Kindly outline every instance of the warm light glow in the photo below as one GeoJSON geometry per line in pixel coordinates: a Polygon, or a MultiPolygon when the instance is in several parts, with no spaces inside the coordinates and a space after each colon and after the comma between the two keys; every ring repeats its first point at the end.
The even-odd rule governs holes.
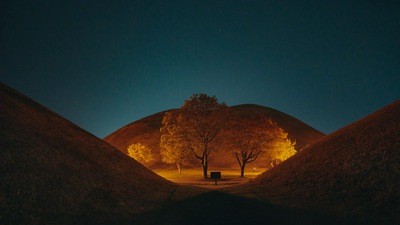
{"type": "Polygon", "coordinates": [[[178,184],[196,186],[210,188],[218,188],[241,184],[245,183],[259,175],[264,172],[268,168],[257,168],[257,171],[254,171],[252,167],[248,170],[246,176],[243,178],[240,177],[240,171],[237,170],[237,168],[227,169],[217,169],[213,168],[210,170],[216,170],[221,171],[222,179],[218,180],[218,184],[217,187],[214,183],[214,180],[210,179],[204,179],[203,174],[201,170],[194,168],[186,169],[182,170],[182,174],[177,174],[175,169],[165,170],[154,170],[154,172],[168,180],[178,184]]]}
{"type": "Polygon", "coordinates": [[[150,148],[143,144],[139,143],[134,143],[136,144],[132,144],[127,148],[128,154],[128,155],[136,160],[141,163],[146,163],[150,161],[154,160],[154,158],[153,153],[152,153],[150,148]]]}

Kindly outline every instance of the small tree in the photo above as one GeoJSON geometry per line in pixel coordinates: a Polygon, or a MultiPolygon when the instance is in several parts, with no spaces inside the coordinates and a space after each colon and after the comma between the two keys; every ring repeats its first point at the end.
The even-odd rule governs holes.
{"type": "Polygon", "coordinates": [[[134,143],[136,144],[132,144],[127,148],[128,154],[129,156],[133,158],[139,162],[143,164],[155,159],[152,153],[150,148],[143,144],[139,143],[134,143]]]}
{"type": "MultiPolygon", "coordinates": [[[[174,134],[174,127],[171,123],[170,126],[160,128],[162,134],[160,142],[160,152],[163,162],[170,164],[176,164],[179,174],[182,174],[182,166],[186,164],[188,160],[190,153],[189,147],[185,145],[187,143],[181,139],[181,136],[174,134]]],[[[170,111],[166,113],[171,113],[170,111]]],[[[169,118],[168,117],[163,118],[169,118]]]]}
{"type": "Polygon", "coordinates": [[[213,149],[212,143],[215,141],[219,132],[225,124],[226,114],[229,108],[223,103],[219,103],[215,96],[211,97],[205,94],[193,94],[189,100],[185,100],[183,105],[180,110],[167,112],[163,119],[163,126],[161,129],[164,135],[169,135],[170,137],[166,140],[179,143],[179,150],[190,150],[196,158],[200,160],[202,166],[204,178],[207,178],[208,165],[209,163],[208,158],[213,149]]]}
{"type": "MultiPolygon", "coordinates": [[[[285,145],[291,145],[291,141],[287,139],[287,134],[277,124],[266,118],[253,116],[253,117],[238,119],[232,121],[229,129],[230,133],[228,137],[230,141],[230,147],[229,151],[232,152],[240,167],[241,173],[241,177],[244,177],[245,168],[247,164],[256,161],[262,152],[269,152],[279,146],[281,148],[288,147],[285,145]]],[[[283,158],[284,152],[278,152],[282,154],[281,158],[283,158]]],[[[274,152],[274,157],[278,154],[274,152]]]]}
{"type": "Polygon", "coordinates": [[[298,152],[295,150],[295,146],[296,142],[292,142],[287,136],[288,134],[284,132],[277,137],[280,137],[276,140],[268,151],[266,151],[266,156],[269,160],[271,164],[271,166],[274,166],[284,161],[292,156],[298,152]]]}

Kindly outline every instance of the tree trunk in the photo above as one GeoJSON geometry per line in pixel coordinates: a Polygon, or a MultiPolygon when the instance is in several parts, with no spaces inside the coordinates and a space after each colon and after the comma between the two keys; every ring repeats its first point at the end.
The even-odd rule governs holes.
{"type": "Polygon", "coordinates": [[[205,179],[208,178],[208,169],[206,165],[203,165],[203,174],[205,179]]]}
{"type": "Polygon", "coordinates": [[[246,163],[243,163],[241,167],[241,178],[245,177],[244,176],[245,167],[246,163]]]}
{"type": "Polygon", "coordinates": [[[208,159],[205,155],[202,160],[202,164],[203,174],[205,179],[208,178],[208,159]]]}
{"type": "Polygon", "coordinates": [[[178,163],[176,163],[176,165],[180,176],[182,174],[181,167],[182,166],[178,163]]]}

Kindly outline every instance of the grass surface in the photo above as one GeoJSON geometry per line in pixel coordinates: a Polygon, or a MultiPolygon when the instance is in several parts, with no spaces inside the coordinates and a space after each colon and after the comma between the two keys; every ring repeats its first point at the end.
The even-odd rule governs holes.
{"type": "Polygon", "coordinates": [[[218,189],[234,185],[244,184],[245,183],[259,175],[266,169],[264,168],[260,168],[255,171],[249,170],[245,172],[245,177],[241,178],[239,170],[225,169],[211,170],[214,171],[221,171],[221,179],[217,179],[217,185],[215,185],[215,181],[212,179],[205,179],[203,176],[203,172],[199,169],[195,169],[191,168],[191,169],[182,170],[182,174],[180,174],[175,170],[167,169],[169,170],[154,170],[154,172],[164,178],[173,182],[177,184],[184,185],[188,185],[201,187],[205,188],[218,189]]]}
{"type": "Polygon", "coordinates": [[[327,136],[291,158],[274,168],[257,177],[251,185],[253,186],[260,185],[258,193],[268,199],[273,199],[276,203],[327,212],[346,217],[352,217],[367,224],[399,224],[400,216],[400,101],[397,101],[358,121],[327,136]]]}
{"type": "Polygon", "coordinates": [[[186,198],[175,198],[168,203],[164,208],[145,213],[133,219],[133,224],[150,225],[156,224],[171,225],[218,225],[227,224],[232,225],[255,224],[277,225],[302,224],[324,225],[337,224],[345,225],[346,224],[353,224],[352,221],[345,220],[334,216],[322,214],[291,208],[281,206],[257,199],[240,196],[228,193],[222,190],[201,189],[195,186],[180,186],[177,191],[181,194],[185,194],[186,198]],[[192,193],[192,196],[187,195],[192,193]]]}
{"type": "Polygon", "coordinates": [[[162,178],[107,143],[95,137],[72,123],[30,99],[7,87],[0,84],[0,225],[33,224],[98,224],[102,222],[124,218],[160,207],[167,201],[176,188],[174,184],[162,178]]]}
{"type": "Polygon", "coordinates": [[[249,169],[245,174],[245,177],[241,178],[239,170],[230,168],[210,170],[210,171],[220,171],[222,178],[218,180],[217,186],[212,178],[204,179],[201,169],[185,169],[182,174],[178,174],[177,170],[154,170],[157,174],[177,184],[177,188],[167,203],[163,208],[146,213],[134,218],[135,223],[146,225],[147,224],[165,224],[176,225],[191,224],[195,225],[200,224],[214,225],[225,224],[233,225],[238,224],[268,224],[272,225],[303,224],[325,225],[334,224],[358,224],[351,220],[341,218],[333,215],[278,205],[271,202],[263,196],[259,194],[259,188],[245,185],[267,169],[265,168],[260,168],[255,171],[249,169]]]}

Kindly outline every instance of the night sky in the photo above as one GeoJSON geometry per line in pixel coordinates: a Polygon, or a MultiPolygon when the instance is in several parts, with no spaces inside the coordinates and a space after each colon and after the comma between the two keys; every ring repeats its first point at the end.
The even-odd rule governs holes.
{"type": "Polygon", "coordinates": [[[27,95],[97,136],[102,138],[125,125],[149,115],[165,110],[180,107],[192,93],[204,93],[215,96],[222,102],[232,105],[250,103],[271,107],[291,115],[321,131],[328,134],[361,118],[400,98],[400,1],[373,1],[361,0],[325,1],[321,0],[309,1],[244,1],[191,0],[179,1],[168,0],[158,1],[104,1],[38,0],[32,1],[2,0],[0,4],[0,81],[27,95]]]}

